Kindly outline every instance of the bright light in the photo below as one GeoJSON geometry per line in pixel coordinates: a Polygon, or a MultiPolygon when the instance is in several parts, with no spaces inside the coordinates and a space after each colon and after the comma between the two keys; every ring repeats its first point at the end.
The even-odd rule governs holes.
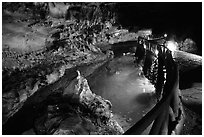
{"type": "Polygon", "coordinates": [[[147,47],[145,43],[144,45],[144,49],[148,48],[147,47]]]}
{"type": "Polygon", "coordinates": [[[177,46],[178,46],[177,42],[173,41],[167,41],[166,45],[167,43],[167,47],[170,51],[174,51],[177,50],[177,46]]]}
{"type": "Polygon", "coordinates": [[[164,34],[164,37],[167,37],[167,34],[164,34]]]}
{"type": "Polygon", "coordinates": [[[156,48],[155,52],[156,56],[157,56],[159,52],[156,48]]]}

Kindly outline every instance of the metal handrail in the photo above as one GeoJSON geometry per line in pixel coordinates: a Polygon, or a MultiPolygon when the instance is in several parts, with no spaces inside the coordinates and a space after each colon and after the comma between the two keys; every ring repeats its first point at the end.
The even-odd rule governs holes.
{"type": "MultiPolygon", "coordinates": [[[[126,135],[133,135],[142,134],[142,133],[153,121],[153,124],[149,133],[150,134],[171,134],[171,130],[173,130],[169,128],[169,126],[176,117],[179,117],[179,102],[180,102],[178,94],[179,78],[179,74],[178,67],[174,60],[173,59],[171,52],[168,48],[163,45],[158,45],[159,56],[163,58],[159,58],[163,60],[163,64],[158,65],[162,65],[162,67],[159,67],[163,69],[163,66],[164,65],[166,69],[167,76],[166,77],[166,81],[163,88],[159,90],[163,90],[162,99],[157,103],[155,107],[154,107],[140,120],[124,133],[126,135]],[[167,51],[161,50],[161,46],[168,50],[165,50],[167,51]]],[[[143,39],[147,41],[149,40],[147,39],[143,39]]]]}

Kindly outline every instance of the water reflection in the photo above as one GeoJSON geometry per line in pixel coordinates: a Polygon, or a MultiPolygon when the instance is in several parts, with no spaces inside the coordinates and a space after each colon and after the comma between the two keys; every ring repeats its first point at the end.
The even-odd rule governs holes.
{"type": "Polygon", "coordinates": [[[117,121],[122,124],[121,126],[125,127],[124,131],[125,130],[127,129],[136,122],[152,108],[156,102],[155,103],[154,92],[155,88],[154,87],[146,78],[140,75],[141,71],[141,69],[140,68],[136,68],[133,62],[133,57],[129,56],[122,56],[124,57],[114,59],[114,60],[109,63],[107,71],[103,71],[102,73],[98,75],[94,82],[90,82],[95,84],[90,84],[92,91],[99,95],[100,95],[106,99],[110,100],[113,106],[112,109],[114,114],[116,114],[115,118],[119,120],[117,121]],[[128,122],[129,124],[126,123],[128,122]]]}

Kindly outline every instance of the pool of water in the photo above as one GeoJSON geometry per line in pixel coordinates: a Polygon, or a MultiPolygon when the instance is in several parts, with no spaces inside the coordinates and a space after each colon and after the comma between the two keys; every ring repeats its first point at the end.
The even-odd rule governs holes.
{"type": "Polygon", "coordinates": [[[102,68],[103,70],[99,72],[96,78],[89,81],[91,89],[96,94],[100,95],[104,98],[109,100],[112,104],[112,109],[114,116],[125,131],[128,129],[138,121],[156,104],[156,99],[154,96],[155,89],[153,85],[149,81],[148,79],[144,77],[141,73],[142,69],[134,64],[134,60],[132,56],[121,56],[123,57],[116,58],[111,61],[107,64],[106,68],[102,68]]]}

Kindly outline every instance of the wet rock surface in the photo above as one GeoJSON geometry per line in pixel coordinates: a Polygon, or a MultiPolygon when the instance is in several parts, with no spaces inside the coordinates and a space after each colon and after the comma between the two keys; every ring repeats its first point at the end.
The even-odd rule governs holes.
{"type": "MultiPolygon", "coordinates": [[[[59,38],[57,37],[59,33],[63,33],[59,26],[66,26],[73,25],[69,28],[77,29],[76,23],[65,23],[66,20],[58,20],[48,17],[46,20],[34,17],[32,10],[37,7],[30,3],[30,8],[28,3],[16,3],[12,8],[12,3],[4,3],[3,14],[3,45],[2,51],[3,57],[2,61],[3,69],[3,91],[2,95],[3,125],[3,134],[21,134],[26,129],[33,126],[32,122],[37,123],[37,126],[32,130],[28,130],[41,134],[53,134],[52,128],[59,124],[63,118],[62,116],[53,119],[49,117],[45,127],[39,124],[40,123],[45,124],[40,120],[45,120],[46,114],[51,115],[50,109],[56,109],[56,106],[50,105],[44,106],[38,104],[45,103],[44,101],[51,93],[56,98],[56,93],[62,92],[57,88],[65,86],[73,79],[77,76],[76,69],[77,66],[83,66],[79,69],[85,70],[82,72],[85,76],[91,74],[95,67],[97,68],[102,63],[107,60],[107,56],[101,53],[95,53],[99,51],[92,46],[92,49],[85,48],[86,45],[80,45],[75,38],[72,38],[72,43],[70,43],[71,47],[69,45],[65,47],[63,42],[56,43],[56,40],[60,40],[66,38],[65,34],[59,38]],[[12,128],[11,123],[19,123],[23,116],[26,120],[22,124],[22,128],[12,128]],[[64,78],[64,81],[53,86],[52,90],[48,87],[56,82],[66,74],[69,79],[64,78]],[[39,113],[39,110],[44,110],[45,108],[48,112],[39,113]],[[43,116],[34,122],[36,116],[40,117],[41,114],[43,116]],[[92,67],[88,69],[85,67],[92,64],[92,67]],[[24,10],[28,10],[28,12],[23,12],[24,10]],[[70,71],[69,72],[70,68],[75,68],[70,71]]],[[[62,104],[62,109],[67,109],[69,110],[67,106],[62,104]]],[[[74,32],[79,32],[78,29],[74,32]]],[[[73,37],[76,34],[72,34],[73,37]]]]}
{"type": "Polygon", "coordinates": [[[65,90],[59,90],[49,95],[46,99],[39,103],[32,106],[26,105],[29,107],[25,108],[25,107],[18,111],[14,118],[10,118],[8,122],[3,126],[3,134],[33,134],[33,130],[35,134],[77,134],[81,135],[86,134],[122,134],[124,131],[113,118],[113,115],[111,111],[111,106],[110,102],[95,94],[91,91],[87,82],[83,77],[79,74],[77,78],[75,78],[65,90]],[[26,122],[23,122],[22,126],[18,128],[12,128],[12,126],[15,126],[20,119],[30,120],[26,122]],[[69,89],[73,89],[73,92],[68,92],[69,89]],[[24,131],[29,127],[28,131],[24,131]],[[30,124],[27,123],[30,121],[30,124]]]}
{"type": "Polygon", "coordinates": [[[184,110],[185,115],[183,127],[180,134],[185,135],[198,135],[202,134],[202,83],[194,83],[191,88],[189,88],[181,90],[182,100],[182,102],[184,110]]]}
{"type": "MultiPolygon", "coordinates": [[[[4,3],[3,18],[3,36],[2,57],[3,75],[3,115],[3,124],[12,116],[23,106],[25,101],[37,91],[38,91],[42,88],[54,83],[60,79],[65,73],[66,70],[71,68],[83,64],[91,63],[94,61],[105,60],[106,56],[102,54],[96,54],[89,51],[84,52],[77,50],[77,48],[70,49],[68,45],[67,48],[59,48],[59,46],[53,50],[48,49],[53,46],[54,39],[49,37],[57,33],[52,31],[57,29],[47,22],[51,21],[54,25],[55,21],[48,18],[47,20],[40,19],[33,15],[33,8],[37,8],[31,2],[29,7],[29,3],[16,3],[16,5],[11,3],[4,3]],[[29,12],[22,12],[26,10],[29,12]]],[[[58,43],[58,46],[63,44],[58,43]]],[[[37,11],[36,15],[39,13],[37,11]]]]}
{"type": "Polygon", "coordinates": [[[173,57],[174,57],[176,62],[179,64],[179,68],[181,73],[186,72],[187,72],[198,67],[202,66],[202,56],[196,55],[194,54],[181,51],[176,51],[173,53],[173,57]]]}
{"type": "MultiPolygon", "coordinates": [[[[53,20],[53,24],[59,24],[52,27],[41,24],[33,24],[31,28],[27,27],[22,21],[18,24],[11,22],[4,22],[5,28],[7,28],[2,31],[5,32],[3,42],[3,91],[3,134],[122,134],[123,130],[113,118],[110,108],[110,103],[99,96],[92,93],[89,88],[88,84],[84,78],[80,76],[77,77],[76,71],[80,70],[83,76],[89,76],[98,67],[104,63],[109,57],[99,52],[93,47],[90,50],[82,47],[87,45],[76,45],[72,47],[64,47],[61,43],[57,43],[57,46],[53,45],[53,36],[56,40],[56,34],[60,32],[58,26],[63,25],[64,21],[53,20]],[[47,40],[41,43],[37,38],[33,39],[32,35],[41,37],[37,34],[40,32],[33,31],[37,28],[42,28],[43,33],[47,40]],[[38,46],[25,41],[33,40],[38,46]],[[21,43],[17,46],[15,40],[19,39],[21,43]],[[21,33],[11,32],[19,30],[23,31],[21,33]],[[25,37],[23,36],[29,32],[29,37],[25,37]],[[74,89],[78,82],[78,89],[74,89]],[[44,32],[44,28],[48,30],[48,32],[44,32]],[[18,123],[22,123],[21,126],[17,126],[18,123]],[[86,51],[79,51],[83,48],[86,51]],[[12,29],[12,27],[17,27],[17,29],[12,29]],[[49,31],[51,27],[53,31],[49,31]],[[88,96],[92,99],[87,99],[88,96]],[[14,40],[9,38],[14,38],[14,40]]],[[[64,34],[61,39],[65,38],[64,34]]]]}
{"type": "Polygon", "coordinates": [[[190,88],[181,90],[182,100],[183,104],[187,106],[190,109],[201,115],[202,115],[202,84],[200,83],[194,83],[192,87],[190,88]]]}
{"type": "MultiPolygon", "coordinates": [[[[7,118],[11,117],[14,113],[20,109],[25,101],[37,91],[42,88],[54,83],[55,82],[59,80],[62,76],[64,76],[66,70],[83,63],[83,61],[79,61],[77,62],[73,62],[73,64],[60,63],[40,64],[39,66],[35,66],[34,68],[27,69],[23,71],[16,70],[9,75],[9,70],[7,74],[3,72],[3,96],[2,94],[3,100],[3,113],[6,121],[7,118]]],[[[83,64],[87,64],[87,62],[96,61],[96,57],[98,61],[102,61],[107,58],[102,56],[101,55],[102,58],[98,57],[100,56],[96,56],[93,58],[91,57],[92,59],[87,61],[86,59],[83,64]]]]}
{"type": "MultiPolygon", "coordinates": [[[[25,101],[37,91],[59,80],[64,74],[66,70],[81,65],[105,60],[109,57],[101,53],[97,46],[93,46],[94,42],[89,43],[82,38],[85,36],[89,37],[92,35],[98,35],[97,39],[97,43],[103,42],[107,41],[106,37],[102,38],[106,33],[110,34],[111,38],[115,38],[119,34],[123,34],[123,31],[118,31],[117,28],[110,30],[109,28],[105,29],[100,33],[95,31],[97,30],[97,25],[102,26],[102,24],[92,24],[88,21],[78,23],[73,21],[68,21],[61,19],[57,19],[48,17],[46,21],[37,20],[37,23],[33,18],[29,18],[23,13],[16,10],[15,14],[7,9],[5,9],[3,19],[3,46],[2,50],[3,82],[3,123],[5,123],[9,117],[13,116],[23,105],[25,101]],[[89,23],[90,27],[86,28],[89,23]]],[[[29,17],[33,16],[29,11],[29,17]]]]}
{"type": "Polygon", "coordinates": [[[202,133],[202,116],[197,113],[196,113],[184,105],[185,118],[184,123],[182,129],[180,133],[182,135],[201,135],[202,133]]]}
{"type": "MultiPolygon", "coordinates": [[[[69,11],[71,15],[68,20],[64,15],[61,17],[47,16],[46,3],[28,3],[24,4],[20,3],[4,3],[3,9],[2,26],[2,106],[2,116],[3,134],[61,134],[89,134],[93,135],[97,134],[101,135],[106,134],[122,134],[124,129],[129,128],[130,123],[133,119],[129,118],[127,119],[117,115],[113,115],[111,109],[111,103],[100,96],[93,93],[90,89],[87,80],[91,80],[94,71],[107,62],[113,55],[110,44],[120,47],[118,43],[133,40],[137,40],[138,36],[146,35],[146,30],[130,33],[128,30],[112,25],[114,21],[108,21],[104,22],[97,18],[101,11],[96,9],[100,7],[93,3],[91,10],[85,9],[89,11],[96,11],[94,18],[89,20],[77,18],[79,11],[73,4],[69,11]],[[75,16],[75,9],[77,12],[75,16]],[[123,125],[122,129],[120,125],[123,125]]],[[[187,107],[186,112],[193,117],[198,115],[193,112],[195,111],[199,113],[202,103],[199,97],[201,93],[196,91],[195,93],[183,92],[183,102],[187,107]]],[[[191,66],[196,67],[202,64],[201,58],[191,54],[190,58],[182,52],[176,56],[177,60],[180,64],[182,71],[191,66]]],[[[195,125],[192,129],[192,134],[200,134],[200,126],[201,118],[192,119],[195,125]]],[[[131,44],[126,43],[122,43],[122,47],[131,47],[131,44]]],[[[134,50],[129,48],[124,52],[131,52],[134,50]]],[[[188,122],[185,127],[191,127],[188,122]]],[[[53,10],[59,9],[58,5],[53,10]]],[[[82,8],[76,5],[81,10],[82,8]]]]}
{"type": "Polygon", "coordinates": [[[67,92],[61,94],[65,97],[60,97],[58,101],[56,96],[50,97],[48,102],[55,102],[58,104],[48,105],[47,108],[47,112],[45,113],[46,117],[42,116],[39,118],[37,118],[35,126],[41,134],[76,134],[80,135],[97,134],[121,134],[124,132],[122,129],[112,117],[112,114],[110,108],[110,103],[99,96],[94,94],[90,89],[86,79],[85,79],[79,74],[75,80],[72,81],[76,84],[71,84],[67,89],[74,89],[73,95],[67,92]],[[65,101],[71,99],[73,103],[70,104],[65,101]],[[57,102],[64,99],[63,103],[59,103],[57,102]],[[59,127],[56,130],[55,127],[59,127]],[[44,126],[44,131],[42,126],[44,126]]]}

